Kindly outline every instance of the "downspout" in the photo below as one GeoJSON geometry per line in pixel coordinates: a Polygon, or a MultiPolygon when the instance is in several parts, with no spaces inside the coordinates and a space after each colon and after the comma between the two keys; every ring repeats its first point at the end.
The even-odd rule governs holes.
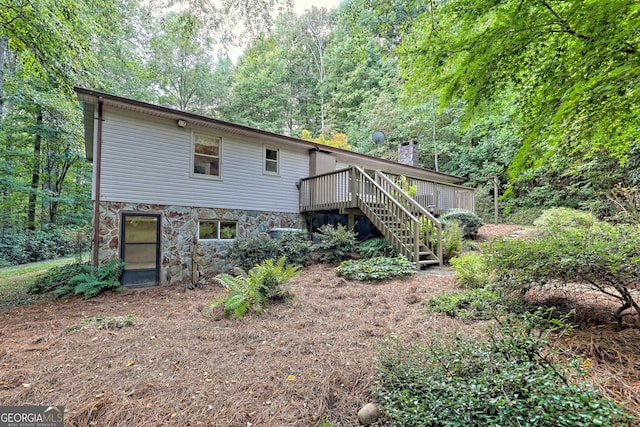
{"type": "Polygon", "coordinates": [[[96,267],[99,265],[99,251],[100,229],[100,203],[101,181],[101,160],[102,144],[103,98],[100,96],[98,101],[97,136],[96,152],[94,158],[95,174],[95,178],[94,182],[95,186],[94,215],[93,214],[94,234],[93,239],[94,243],[93,248],[93,266],[96,267]]]}

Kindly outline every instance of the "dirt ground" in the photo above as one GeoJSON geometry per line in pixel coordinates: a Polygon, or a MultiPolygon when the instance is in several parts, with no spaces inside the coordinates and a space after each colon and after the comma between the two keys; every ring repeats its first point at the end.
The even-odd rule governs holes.
{"type": "MultiPolygon", "coordinates": [[[[431,295],[455,288],[455,277],[448,268],[433,268],[407,278],[379,283],[352,282],[336,276],[332,266],[312,265],[290,284],[294,297],[289,303],[271,305],[261,316],[250,314],[242,320],[225,319],[219,311],[205,317],[202,312],[208,302],[223,291],[214,283],[190,290],[181,285],[109,293],[88,301],[76,298],[18,307],[0,315],[0,402],[4,405],[65,405],[67,426],[313,426],[324,420],[342,426],[358,425],[356,413],[370,398],[380,344],[391,337],[408,342],[427,339],[434,334],[453,332],[468,334],[483,330],[483,324],[467,324],[425,312],[424,301],[431,295]],[[103,316],[134,324],[118,328],[100,321],[103,316]]],[[[592,359],[594,377],[604,379],[603,388],[619,398],[630,401],[632,410],[638,407],[640,338],[636,330],[615,331],[614,327],[594,327],[592,331],[578,331],[571,344],[592,359]],[[617,350],[611,352],[606,340],[619,339],[617,350]],[[620,372],[624,375],[612,377],[608,372],[620,372]]],[[[521,235],[521,227],[487,225],[482,228],[478,240],[484,241],[495,235],[521,235]]]]}

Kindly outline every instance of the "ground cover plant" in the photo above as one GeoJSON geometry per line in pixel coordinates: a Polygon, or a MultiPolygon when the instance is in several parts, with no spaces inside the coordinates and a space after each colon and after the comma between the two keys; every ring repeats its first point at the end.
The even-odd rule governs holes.
{"type": "Polygon", "coordinates": [[[386,280],[397,277],[409,275],[415,273],[415,264],[409,261],[404,256],[391,257],[376,257],[359,260],[351,260],[343,261],[336,269],[337,273],[344,278],[365,281],[371,281],[386,280]]]}
{"type": "Polygon", "coordinates": [[[559,334],[565,325],[559,320],[548,321],[549,312],[538,311],[519,317],[508,317],[489,329],[487,341],[457,336],[449,339],[437,338],[428,343],[409,346],[396,345],[383,351],[377,378],[378,386],[377,395],[393,425],[458,426],[480,427],[489,425],[542,427],[607,426],[631,425],[633,418],[622,406],[605,398],[591,385],[587,383],[581,370],[582,360],[573,358],[554,358],[557,349],[549,345],[549,333],[559,334]]]}

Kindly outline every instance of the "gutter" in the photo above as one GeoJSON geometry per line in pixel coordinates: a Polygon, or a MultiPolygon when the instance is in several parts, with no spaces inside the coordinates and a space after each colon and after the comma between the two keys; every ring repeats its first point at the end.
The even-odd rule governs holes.
{"type": "Polygon", "coordinates": [[[103,105],[103,99],[101,95],[98,99],[98,108],[97,141],[96,152],[94,157],[95,177],[94,181],[95,187],[95,194],[93,220],[94,228],[93,243],[93,250],[92,263],[94,267],[98,267],[99,263],[98,256],[99,258],[100,221],[100,204],[101,182],[101,162],[102,140],[103,105]]]}

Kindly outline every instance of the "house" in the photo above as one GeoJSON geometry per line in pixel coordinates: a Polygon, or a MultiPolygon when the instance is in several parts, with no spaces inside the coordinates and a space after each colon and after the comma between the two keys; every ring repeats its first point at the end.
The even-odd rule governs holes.
{"type": "MultiPolygon", "coordinates": [[[[86,158],[93,163],[94,234],[92,259],[97,264],[118,257],[127,263],[122,279],[123,284],[130,287],[164,284],[191,279],[196,269],[219,273],[231,267],[225,253],[232,239],[256,235],[277,228],[309,228],[315,219],[331,214],[343,215],[351,225],[365,217],[403,254],[420,266],[441,263],[438,241],[441,228],[435,215],[454,207],[474,210],[474,190],[458,185],[460,178],[407,164],[399,163],[134,100],[82,88],[74,88],[83,106],[86,158]]],[[[399,148],[402,158],[412,159],[417,152],[417,143],[411,141],[399,148]]]]}

